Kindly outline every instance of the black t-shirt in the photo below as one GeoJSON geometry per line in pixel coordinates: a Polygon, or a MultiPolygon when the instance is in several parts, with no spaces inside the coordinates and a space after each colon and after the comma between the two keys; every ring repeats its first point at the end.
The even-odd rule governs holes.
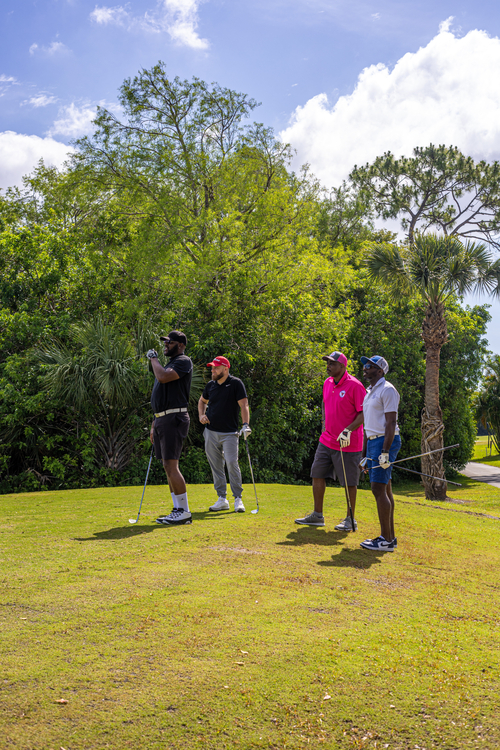
{"type": "Polygon", "coordinates": [[[171,381],[167,383],[161,383],[155,379],[155,383],[153,389],[151,399],[151,405],[154,413],[158,413],[172,408],[187,407],[188,405],[193,369],[193,364],[190,358],[184,354],[179,354],[170,359],[167,365],[166,369],[172,369],[179,374],[179,379],[171,381]]]}
{"type": "Polygon", "coordinates": [[[237,401],[247,397],[246,389],[243,383],[239,378],[229,375],[221,386],[217,381],[212,380],[208,382],[203,391],[202,398],[209,401],[206,414],[211,423],[205,426],[207,429],[217,432],[236,432],[239,428],[239,414],[240,408],[237,401]]]}

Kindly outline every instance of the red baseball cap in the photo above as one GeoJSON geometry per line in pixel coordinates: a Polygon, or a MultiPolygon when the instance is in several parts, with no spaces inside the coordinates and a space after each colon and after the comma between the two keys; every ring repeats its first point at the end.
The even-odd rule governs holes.
{"type": "Polygon", "coordinates": [[[207,363],[207,367],[216,366],[225,366],[229,368],[230,368],[230,363],[228,359],[223,356],[216,356],[212,362],[207,363]]]}

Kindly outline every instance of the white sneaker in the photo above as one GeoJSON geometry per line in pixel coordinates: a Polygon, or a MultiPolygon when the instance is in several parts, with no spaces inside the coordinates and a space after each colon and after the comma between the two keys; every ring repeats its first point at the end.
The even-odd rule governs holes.
{"type": "Polygon", "coordinates": [[[229,503],[227,499],[222,497],[219,497],[216,503],[209,508],[210,511],[214,511],[229,510],[229,503]]]}
{"type": "Polygon", "coordinates": [[[245,512],[245,508],[243,503],[241,497],[237,498],[235,498],[234,503],[234,508],[235,512],[239,513],[243,513],[245,512]]]}

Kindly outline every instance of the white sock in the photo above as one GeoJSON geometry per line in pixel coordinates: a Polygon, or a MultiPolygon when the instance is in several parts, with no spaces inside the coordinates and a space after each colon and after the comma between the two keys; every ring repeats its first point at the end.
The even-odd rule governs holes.
{"type": "Polygon", "coordinates": [[[184,510],[184,511],[189,512],[189,507],[188,502],[187,493],[183,493],[175,496],[177,507],[184,510]]]}
{"type": "Polygon", "coordinates": [[[171,492],[172,501],[173,503],[173,507],[176,508],[178,507],[177,502],[176,496],[175,493],[171,492]]]}

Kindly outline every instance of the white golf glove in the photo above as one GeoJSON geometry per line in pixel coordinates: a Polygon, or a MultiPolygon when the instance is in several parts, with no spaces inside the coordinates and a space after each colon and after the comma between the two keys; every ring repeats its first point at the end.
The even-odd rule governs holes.
{"type": "Polygon", "coordinates": [[[384,452],[379,455],[378,459],[380,467],[381,468],[385,470],[389,468],[391,464],[389,460],[389,454],[388,452],[384,452]]]}
{"type": "Polygon", "coordinates": [[[338,435],[337,440],[340,444],[342,448],[348,447],[350,444],[351,431],[346,428],[338,435]]]}
{"type": "Polygon", "coordinates": [[[248,424],[244,423],[239,433],[239,435],[244,437],[245,441],[249,435],[250,435],[252,431],[248,424]]]}
{"type": "Polygon", "coordinates": [[[151,349],[146,353],[146,357],[150,360],[156,358],[158,358],[158,355],[156,351],[157,350],[151,349]]]}

